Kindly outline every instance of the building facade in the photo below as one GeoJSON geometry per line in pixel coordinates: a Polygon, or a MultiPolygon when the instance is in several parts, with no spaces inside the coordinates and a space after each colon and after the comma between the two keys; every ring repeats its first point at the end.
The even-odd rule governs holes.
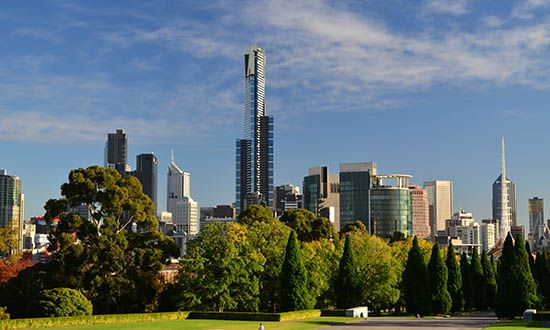
{"type": "Polygon", "coordinates": [[[365,162],[363,163],[346,163],[340,164],[339,180],[340,184],[340,230],[346,226],[358,220],[363,222],[370,233],[372,233],[370,221],[371,217],[370,195],[371,183],[371,176],[376,175],[376,164],[372,162],[365,162]]]}
{"type": "Polygon", "coordinates": [[[303,180],[302,201],[302,207],[312,212],[317,216],[325,217],[330,220],[338,232],[340,229],[340,201],[339,192],[340,188],[339,181],[339,175],[335,174],[329,174],[329,170],[327,166],[317,166],[309,169],[308,174],[303,180]]]}
{"type": "Polygon", "coordinates": [[[411,191],[408,184],[409,175],[393,174],[395,175],[377,175],[373,177],[373,184],[370,190],[370,204],[371,210],[370,217],[370,233],[382,237],[390,237],[396,232],[400,232],[407,236],[412,235],[412,210],[411,191]],[[383,184],[383,179],[396,179],[396,184],[393,186],[383,184]]]}
{"type": "Polygon", "coordinates": [[[136,169],[135,174],[139,181],[141,182],[143,191],[146,195],[150,197],[153,202],[154,206],[155,214],[157,213],[157,203],[158,199],[157,195],[158,179],[158,159],[156,155],[151,153],[149,154],[141,154],[136,157],[136,169]]]}
{"type": "MultiPolygon", "coordinates": [[[[493,219],[498,219],[499,221],[502,217],[501,198],[501,193],[502,189],[501,182],[502,175],[500,175],[494,182],[492,186],[492,211],[493,219]]],[[[508,176],[505,183],[508,191],[507,198],[509,210],[509,214],[511,222],[511,226],[517,225],[517,212],[516,191],[516,187],[514,183],[513,183],[508,176]]]]}
{"type": "Polygon", "coordinates": [[[302,196],[299,187],[295,186],[291,184],[286,184],[284,185],[276,186],[274,192],[274,206],[277,216],[281,216],[285,211],[289,209],[302,208],[302,196]]]}
{"type": "Polygon", "coordinates": [[[541,198],[535,197],[528,200],[529,222],[529,234],[532,239],[536,239],[544,233],[546,226],[544,219],[544,200],[541,198]]]}
{"type": "Polygon", "coordinates": [[[244,53],[245,68],[244,73],[245,81],[244,131],[242,139],[238,139],[236,143],[236,204],[237,214],[245,210],[249,204],[260,204],[273,207],[273,186],[274,168],[273,149],[274,145],[273,132],[273,117],[266,115],[265,96],[265,73],[266,59],[264,49],[253,46],[244,53]]]}
{"type": "Polygon", "coordinates": [[[430,224],[429,211],[428,194],[426,190],[419,186],[409,186],[410,191],[411,195],[412,219],[412,235],[424,239],[429,239],[431,236],[431,229],[430,224]]]}
{"type": "Polygon", "coordinates": [[[128,162],[128,155],[127,157],[128,145],[127,147],[128,141],[127,136],[123,129],[117,129],[115,133],[109,133],[105,146],[105,154],[104,167],[116,169],[123,175],[126,175],[127,171],[131,170],[127,164],[128,162]]]}
{"type": "Polygon", "coordinates": [[[199,229],[199,223],[198,219],[199,215],[199,211],[198,204],[190,197],[190,174],[180,169],[172,156],[172,160],[168,168],[167,181],[167,211],[172,213],[172,221],[177,232],[184,232],[188,235],[194,235],[198,233],[199,229]]]}
{"type": "Polygon", "coordinates": [[[424,182],[424,189],[426,189],[428,193],[429,212],[430,224],[432,233],[431,235],[433,241],[438,234],[444,234],[445,230],[446,220],[451,219],[453,207],[453,186],[451,181],[436,180],[434,181],[424,182]]]}
{"type": "Polygon", "coordinates": [[[0,170],[0,227],[3,228],[10,226],[17,231],[18,239],[18,245],[17,250],[21,251],[23,247],[23,239],[24,209],[24,195],[22,192],[22,184],[21,179],[17,176],[8,175],[7,170],[0,170]]]}

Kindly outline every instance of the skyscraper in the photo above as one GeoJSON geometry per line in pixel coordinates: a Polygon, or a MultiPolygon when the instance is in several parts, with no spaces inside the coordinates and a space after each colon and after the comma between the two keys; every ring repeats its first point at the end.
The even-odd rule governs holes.
{"type": "Polygon", "coordinates": [[[175,162],[173,155],[168,168],[167,181],[167,211],[172,213],[172,219],[177,231],[183,231],[189,235],[193,235],[197,234],[199,229],[198,218],[198,204],[190,197],[190,173],[184,171],[179,168],[175,162]]]}
{"type": "Polygon", "coordinates": [[[273,117],[266,115],[265,96],[265,71],[266,59],[264,49],[254,46],[246,51],[244,55],[245,68],[244,72],[245,84],[244,130],[242,139],[238,139],[236,145],[236,200],[237,214],[243,211],[249,204],[261,204],[273,207],[273,177],[274,173],[273,158],[273,117]]]}
{"type": "Polygon", "coordinates": [[[3,228],[10,226],[17,230],[19,241],[19,250],[23,249],[23,243],[22,239],[24,218],[24,195],[22,192],[22,184],[20,178],[16,176],[9,176],[6,170],[0,170],[0,227],[3,228]]]}
{"type": "Polygon", "coordinates": [[[317,216],[325,217],[331,221],[338,232],[340,229],[340,219],[339,176],[338,174],[329,174],[329,170],[327,166],[318,166],[309,169],[308,174],[303,180],[302,203],[304,208],[312,212],[317,216]]]}
{"type": "Polygon", "coordinates": [[[116,169],[123,175],[126,175],[125,171],[129,171],[127,163],[128,158],[127,155],[127,136],[123,129],[117,129],[115,133],[109,133],[108,138],[105,145],[105,156],[104,167],[116,169]]]}
{"type": "Polygon", "coordinates": [[[429,211],[428,194],[426,190],[419,186],[410,185],[409,187],[411,194],[412,218],[412,235],[417,236],[420,238],[427,239],[431,237],[431,229],[430,224],[429,211]]]}
{"type": "Polygon", "coordinates": [[[550,233],[545,221],[544,220],[544,200],[535,196],[533,199],[529,199],[528,209],[529,211],[529,233],[528,235],[532,250],[533,251],[544,250],[550,243],[548,240],[550,239],[550,233]]]}
{"type": "Polygon", "coordinates": [[[435,240],[435,238],[438,234],[438,231],[441,232],[445,231],[446,220],[451,219],[453,206],[453,189],[452,182],[450,181],[435,180],[435,181],[424,182],[424,189],[426,189],[428,193],[429,211],[430,223],[432,234],[432,239],[435,240]]]}
{"type": "Polygon", "coordinates": [[[370,191],[370,227],[369,232],[380,237],[388,237],[397,232],[401,232],[406,236],[411,235],[412,229],[412,213],[411,192],[408,186],[408,181],[411,177],[410,175],[398,174],[390,174],[388,175],[377,175],[372,177],[373,181],[370,191]],[[396,183],[394,186],[382,184],[384,179],[395,179],[396,183]]]}
{"type": "Polygon", "coordinates": [[[158,171],[158,158],[154,154],[150,153],[151,154],[141,154],[136,157],[136,170],[135,174],[141,183],[143,188],[143,192],[150,197],[154,205],[155,215],[157,211],[157,193],[158,171]]]}
{"type": "MultiPolygon", "coordinates": [[[[501,192],[502,188],[501,185],[501,181],[502,175],[499,175],[494,182],[492,186],[492,211],[493,219],[502,219],[501,206],[501,192]]],[[[517,225],[517,216],[516,193],[516,186],[507,175],[506,185],[508,193],[507,199],[510,209],[510,213],[512,225],[513,226],[517,225]]]]}
{"type": "Polygon", "coordinates": [[[354,163],[340,164],[340,171],[339,175],[340,187],[340,230],[348,224],[352,223],[358,220],[362,221],[368,230],[371,232],[370,219],[371,219],[370,208],[370,198],[371,176],[376,175],[376,164],[372,162],[367,162],[363,163],[354,163]]]}

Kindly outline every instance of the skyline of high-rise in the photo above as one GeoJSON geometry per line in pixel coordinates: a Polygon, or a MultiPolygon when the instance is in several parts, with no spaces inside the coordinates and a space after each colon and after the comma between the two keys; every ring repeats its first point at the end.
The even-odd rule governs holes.
{"type": "Polygon", "coordinates": [[[140,154],[136,156],[136,166],[135,175],[141,183],[143,192],[150,197],[154,205],[154,213],[156,216],[158,209],[158,158],[155,154],[151,153],[147,153],[145,154],[140,154]]]}
{"type": "Polygon", "coordinates": [[[123,129],[118,128],[114,133],[108,133],[107,142],[106,140],[104,152],[105,154],[104,163],[104,167],[116,169],[123,175],[126,175],[126,172],[130,171],[128,163],[128,138],[126,134],[123,129]]]}
{"type": "Polygon", "coordinates": [[[0,228],[4,228],[9,225],[17,231],[19,242],[19,250],[23,248],[23,243],[22,239],[24,218],[24,195],[22,191],[22,180],[17,176],[9,175],[7,170],[3,169],[0,169],[0,228]]]}
{"type": "Polygon", "coordinates": [[[199,209],[198,204],[191,196],[191,177],[190,173],[183,170],[177,165],[173,153],[168,167],[167,178],[167,212],[172,213],[172,221],[177,231],[182,231],[189,235],[196,235],[199,229],[199,209]]]}
{"type": "Polygon", "coordinates": [[[430,223],[432,233],[431,235],[433,240],[439,233],[445,230],[446,220],[451,219],[453,212],[453,183],[448,180],[436,180],[432,181],[428,181],[424,182],[423,186],[428,192],[429,211],[430,223]]]}

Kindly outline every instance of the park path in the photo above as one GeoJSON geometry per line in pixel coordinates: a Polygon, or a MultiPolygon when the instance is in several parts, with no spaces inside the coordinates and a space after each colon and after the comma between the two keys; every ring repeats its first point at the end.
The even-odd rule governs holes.
{"type": "Polygon", "coordinates": [[[342,325],[323,328],[325,330],[386,330],[406,330],[429,329],[449,330],[468,329],[481,329],[497,321],[497,318],[493,315],[477,315],[475,316],[467,316],[444,318],[421,318],[399,317],[372,317],[367,320],[342,325]]]}

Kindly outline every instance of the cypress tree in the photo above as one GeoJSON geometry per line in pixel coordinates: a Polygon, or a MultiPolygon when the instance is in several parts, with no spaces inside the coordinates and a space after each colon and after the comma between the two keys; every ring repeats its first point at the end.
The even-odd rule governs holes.
{"type": "Polygon", "coordinates": [[[496,296],[497,286],[495,274],[494,269],[492,264],[489,260],[486,253],[484,252],[481,259],[481,263],[483,271],[484,289],[485,295],[485,299],[484,306],[490,308],[494,307],[496,296]]]}
{"type": "Polygon", "coordinates": [[[547,256],[548,254],[545,252],[537,253],[536,258],[534,266],[535,274],[535,280],[537,284],[537,290],[541,304],[542,308],[548,308],[549,304],[550,292],[550,269],[548,269],[547,256]]]}
{"type": "Polygon", "coordinates": [[[529,266],[530,271],[533,277],[537,276],[534,273],[534,266],[535,260],[532,252],[530,248],[530,245],[528,241],[525,241],[525,248],[528,256],[529,266]]]}
{"type": "Polygon", "coordinates": [[[482,267],[479,256],[477,247],[474,248],[470,264],[471,266],[472,288],[472,293],[473,307],[477,310],[481,310],[485,309],[485,295],[484,276],[482,267]]]}
{"type": "Polygon", "coordinates": [[[339,264],[339,273],[338,273],[335,285],[336,293],[336,306],[341,309],[345,309],[358,306],[361,302],[362,287],[358,269],[358,265],[355,257],[352,245],[352,235],[347,235],[345,242],[343,255],[339,264]]]}
{"type": "Polygon", "coordinates": [[[408,313],[414,314],[427,315],[430,311],[430,300],[427,292],[429,291],[427,270],[422,251],[419,246],[417,237],[415,236],[413,240],[413,244],[408,254],[408,257],[403,276],[404,288],[405,304],[408,313]]]}
{"type": "Polygon", "coordinates": [[[516,283],[514,283],[514,274],[512,274],[514,264],[516,263],[516,259],[515,254],[512,236],[508,233],[503,246],[502,253],[498,263],[498,268],[497,285],[498,283],[497,298],[495,304],[495,312],[498,318],[513,318],[515,314],[512,307],[515,298],[514,294],[518,291],[515,288],[516,283]]]}
{"type": "Polygon", "coordinates": [[[308,282],[307,273],[301,253],[299,244],[296,233],[293,229],[290,234],[286,249],[285,257],[281,272],[281,311],[291,311],[311,309],[314,305],[313,300],[310,294],[307,286],[308,282]]]}
{"type": "Polygon", "coordinates": [[[438,243],[435,243],[432,249],[431,257],[428,266],[428,274],[430,287],[431,305],[432,314],[444,314],[448,313],[451,307],[451,297],[447,289],[447,284],[448,274],[446,265],[440,252],[438,243]]]}
{"type": "Polygon", "coordinates": [[[446,259],[446,265],[448,272],[448,276],[447,287],[452,300],[451,311],[454,313],[459,312],[463,309],[464,305],[464,300],[462,290],[462,278],[458,262],[456,257],[454,248],[451,241],[448,246],[447,254],[446,259]]]}
{"type": "Polygon", "coordinates": [[[468,257],[464,251],[461,256],[460,262],[460,266],[462,279],[462,287],[464,302],[464,309],[469,310],[473,308],[472,299],[472,280],[470,262],[469,264],[468,257]]]}
{"type": "Polygon", "coordinates": [[[516,239],[515,250],[517,260],[516,267],[517,270],[513,273],[517,276],[516,282],[519,286],[519,294],[516,298],[517,306],[517,315],[521,316],[524,310],[528,308],[534,308],[538,304],[537,289],[529,264],[529,256],[525,247],[525,243],[522,235],[517,235],[516,239]]]}

